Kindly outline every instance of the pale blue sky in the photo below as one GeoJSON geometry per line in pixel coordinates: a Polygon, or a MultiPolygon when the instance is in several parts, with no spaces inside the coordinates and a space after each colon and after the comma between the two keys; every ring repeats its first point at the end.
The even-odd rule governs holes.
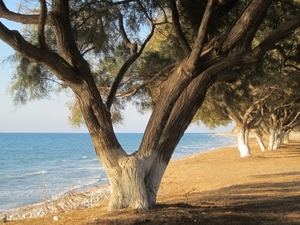
{"type": "MultiPolygon", "coordinates": [[[[0,106],[0,132],[87,132],[86,127],[78,128],[71,126],[68,120],[69,111],[65,105],[69,99],[64,95],[55,95],[49,100],[45,100],[30,102],[23,106],[16,108],[14,105],[11,97],[7,90],[10,82],[10,79],[14,71],[13,67],[7,63],[3,64],[2,61],[9,56],[13,54],[13,50],[2,41],[0,39],[0,97],[1,101],[0,106]]],[[[150,116],[150,112],[144,115],[139,114],[133,106],[129,105],[124,113],[125,119],[122,125],[115,126],[115,132],[143,132],[150,116]]],[[[204,126],[205,125],[198,126],[192,124],[186,132],[213,132],[204,126]]],[[[17,29],[21,26],[17,24],[9,23],[2,19],[0,21],[6,24],[9,24],[9,29],[17,29]]],[[[232,126],[227,127],[221,127],[213,131],[214,132],[231,131],[232,126]]],[[[18,1],[11,1],[8,3],[16,2],[20,2],[18,1]]]]}

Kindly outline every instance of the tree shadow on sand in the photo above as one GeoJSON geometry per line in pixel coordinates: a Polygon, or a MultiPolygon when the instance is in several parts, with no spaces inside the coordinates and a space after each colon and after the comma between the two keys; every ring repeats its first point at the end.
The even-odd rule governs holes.
{"type": "MultiPolygon", "coordinates": [[[[115,214],[111,219],[100,220],[90,224],[122,224],[127,225],[131,224],[140,225],[146,224],[150,225],[165,224],[179,225],[184,224],[227,225],[276,225],[280,224],[295,225],[300,225],[300,171],[296,170],[287,172],[252,175],[249,183],[238,184],[214,190],[199,192],[190,192],[187,197],[185,193],[177,196],[171,196],[170,200],[166,199],[155,208],[149,211],[143,212],[139,212],[132,210],[121,210],[115,214]]],[[[299,143],[293,144],[293,149],[282,152],[275,152],[267,157],[280,158],[300,157],[299,143]]]]}
{"type": "MultiPolygon", "coordinates": [[[[202,205],[202,207],[206,206],[205,212],[211,216],[210,219],[216,221],[208,224],[288,224],[293,225],[300,224],[300,172],[293,172],[293,175],[299,175],[299,179],[292,182],[276,182],[254,183],[247,185],[235,185],[214,191],[198,193],[192,193],[196,196],[200,196],[200,200],[195,200],[193,204],[202,205]]],[[[285,176],[292,175],[292,173],[284,173],[275,175],[279,176],[285,176]]],[[[274,174],[269,175],[274,177],[274,174]]]]}
{"type": "MultiPolygon", "coordinates": [[[[275,182],[256,183],[241,185],[235,185],[208,192],[194,192],[190,194],[188,203],[162,204],[158,204],[156,208],[145,212],[138,212],[133,210],[116,212],[118,216],[111,220],[100,220],[97,222],[88,224],[133,224],[137,225],[144,224],[152,225],[157,224],[205,224],[210,225],[214,224],[247,225],[254,225],[261,224],[265,225],[274,224],[281,224],[296,225],[300,224],[300,178],[297,181],[284,183],[280,182],[274,183],[275,182]]],[[[291,173],[283,173],[275,175],[279,176],[287,176],[291,173]]],[[[295,172],[295,174],[300,176],[300,172],[295,172]]],[[[274,174],[269,175],[274,177],[274,174]]]]}

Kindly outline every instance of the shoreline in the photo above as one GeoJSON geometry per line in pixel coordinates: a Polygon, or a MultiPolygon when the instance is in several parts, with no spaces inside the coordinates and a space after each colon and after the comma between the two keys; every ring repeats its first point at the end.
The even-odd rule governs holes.
{"type": "MultiPolygon", "coordinates": [[[[6,216],[8,220],[17,220],[27,218],[34,218],[41,217],[61,211],[67,212],[79,208],[90,208],[96,206],[98,201],[108,198],[110,194],[109,187],[109,181],[108,183],[98,184],[88,187],[85,189],[70,189],[64,194],[59,196],[55,196],[53,199],[45,200],[41,202],[26,205],[11,209],[5,210],[0,210],[0,222],[2,217],[6,216]]],[[[211,149],[207,150],[201,150],[198,152],[178,158],[171,159],[170,162],[182,160],[186,158],[196,157],[197,155],[207,153],[226,147],[230,147],[231,146],[224,146],[211,149]]],[[[211,135],[219,135],[231,137],[230,132],[226,132],[222,133],[211,133],[211,135]]]]}
{"type": "Polygon", "coordinates": [[[102,184],[100,185],[94,186],[87,189],[78,191],[70,189],[67,194],[64,195],[55,199],[49,200],[43,202],[30,205],[26,205],[19,208],[10,210],[0,211],[0,223],[1,219],[6,222],[30,218],[34,218],[43,217],[48,215],[57,213],[73,211],[80,209],[86,209],[98,206],[101,201],[107,199],[110,195],[110,184],[102,184]]]}
{"type": "MultiPolygon", "coordinates": [[[[104,184],[91,187],[85,190],[75,191],[77,190],[70,190],[65,196],[39,203],[31,205],[24,206],[17,209],[10,210],[4,211],[0,211],[0,222],[3,218],[8,221],[12,221],[19,220],[27,218],[33,218],[44,217],[51,214],[74,211],[80,209],[87,209],[99,206],[109,197],[110,193],[110,189],[109,184],[104,184]]],[[[199,157],[202,155],[209,155],[209,154],[225,148],[232,148],[237,146],[233,145],[231,146],[225,146],[192,154],[184,157],[172,160],[169,162],[175,163],[199,157]]],[[[294,140],[300,137],[300,133],[292,133],[289,139],[294,140]]]]}
{"type": "Polygon", "coordinates": [[[299,166],[300,160],[300,145],[299,140],[300,133],[291,136],[291,142],[274,151],[262,152],[254,139],[251,139],[250,146],[252,150],[252,157],[240,158],[236,147],[222,147],[171,161],[166,170],[157,195],[157,207],[152,210],[143,212],[127,209],[122,209],[112,212],[107,212],[108,196],[101,199],[90,208],[81,207],[70,209],[76,204],[71,200],[76,194],[82,196],[81,193],[71,192],[67,200],[70,210],[66,212],[59,211],[37,218],[17,220],[11,220],[11,225],[50,225],[54,224],[65,225],[100,224],[107,225],[116,224],[191,224],[196,221],[209,225],[234,223],[235,224],[243,224],[248,221],[247,225],[266,224],[296,224],[296,221],[300,222],[299,206],[300,180],[299,166]]]}
{"type": "MultiPolygon", "coordinates": [[[[12,221],[25,219],[32,218],[36,218],[43,217],[48,215],[57,213],[73,211],[80,209],[86,209],[101,205],[101,201],[109,198],[110,194],[110,183],[105,183],[103,184],[97,185],[89,187],[83,190],[77,190],[69,189],[65,195],[57,197],[53,199],[37,203],[22,206],[18,208],[7,210],[0,210],[0,224],[2,220],[7,222],[12,221]]],[[[225,146],[207,150],[202,151],[178,158],[172,159],[171,158],[170,162],[175,162],[192,158],[197,157],[203,154],[207,154],[211,152],[221,150],[222,148],[233,147],[236,145],[229,146],[225,146]]]]}

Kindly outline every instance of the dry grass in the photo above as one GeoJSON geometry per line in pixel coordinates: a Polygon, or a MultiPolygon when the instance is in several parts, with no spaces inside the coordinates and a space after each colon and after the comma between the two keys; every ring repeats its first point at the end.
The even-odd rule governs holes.
{"type": "Polygon", "coordinates": [[[114,212],[106,212],[108,201],[103,199],[96,208],[89,209],[82,209],[66,213],[58,213],[42,218],[22,220],[8,223],[12,225],[19,224],[38,225],[56,224],[73,225],[85,224],[89,225],[96,224],[177,224],[251,224],[288,224],[293,225],[300,224],[300,142],[294,141],[275,151],[261,152],[256,144],[252,141],[252,156],[247,158],[240,158],[236,147],[228,147],[171,162],[164,176],[158,196],[158,204],[155,209],[145,212],[140,212],[129,209],[118,210],[114,212]],[[53,220],[56,215],[58,220],[53,220]]]}

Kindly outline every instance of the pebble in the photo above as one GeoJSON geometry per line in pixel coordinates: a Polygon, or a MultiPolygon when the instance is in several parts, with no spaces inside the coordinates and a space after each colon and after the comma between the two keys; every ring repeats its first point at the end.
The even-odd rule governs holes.
{"type": "MultiPolygon", "coordinates": [[[[5,220],[10,221],[14,220],[18,220],[28,218],[33,218],[42,217],[47,215],[56,213],[61,212],[66,212],[78,209],[86,208],[90,208],[94,207],[98,205],[100,200],[108,198],[110,194],[110,186],[107,185],[103,186],[94,187],[82,192],[71,191],[65,196],[61,198],[54,200],[48,200],[43,203],[24,207],[11,211],[5,213],[5,220]]],[[[55,221],[59,220],[58,216],[54,216],[53,219],[55,221]]],[[[0,224],[3,219],[1,216],[0,220],[0,224]]],[[[2,214],[0,211],[0,215],[2,214]]]]}

